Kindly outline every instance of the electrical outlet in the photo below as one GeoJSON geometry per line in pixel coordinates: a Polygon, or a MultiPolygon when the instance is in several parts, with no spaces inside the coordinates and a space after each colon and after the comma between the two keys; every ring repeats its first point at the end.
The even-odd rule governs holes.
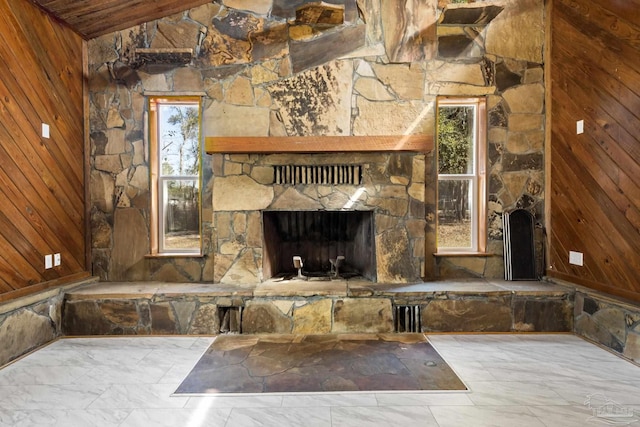
{"type": "Polygon", "coordinates": [[[61,255],[60,253],[56,253],[55,255],[54,253],[54,266],[56,266],[56,267],[61,265],[61,255]]]}
{"type": "Polygon", "coordinates": [[[50,254],[46,255],[45,256],[45,269],[49,269],[53,268],[53,256],[50,254]]]}
{"type": "Polygon", "coordinates": [[[584,133],[584,120],[580,120],[576,122],[576,132],[578,135],[584,133]]]}
{"type": "Polygon", "coordinates": [[[574,265],[583,266],[583,253],[579,252],[570,251],[569,254],[569,263],[574,265]]]}

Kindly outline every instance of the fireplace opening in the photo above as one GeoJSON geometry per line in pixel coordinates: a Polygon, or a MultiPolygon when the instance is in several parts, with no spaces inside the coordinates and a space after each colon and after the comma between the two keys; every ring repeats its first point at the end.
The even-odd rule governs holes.
{"type": "Polygon", "coordinates": [[[372,211],[263,211],[263,276],[265,280],[275,277],[296,278],[346,279],[358,276],[376,282],[374,227],[374,216],[372,211]]]}

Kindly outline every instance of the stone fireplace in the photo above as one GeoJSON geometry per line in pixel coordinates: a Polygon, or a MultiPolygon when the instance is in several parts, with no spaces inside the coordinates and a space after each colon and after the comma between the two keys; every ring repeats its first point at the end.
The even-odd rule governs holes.
{"type": "Polygon", "coordinates": [[[309,211],[266,211],[262,212],[263,228],[263,279],[267,280],[273,277],[292,277],[295,273],[299,276],[303,270],[306,278],[337,279],[361,276],[372,281],[376,282],[375,255],[375,248],[373,211],[327,211],[323,210],[309,211]],[[299,257],[302,262],[301,272],[298,273],[293,261],[294,257],[299,257]]]}
{"type": "Polygon", "coordinates": [[[425,252],[425,154],[413,152],[359,152],[346,155],[333,153],[241,154],[214,154],[212,187],[213,205],[214,282],[251,286],[279,275],[296,273],[292,259],[296,255],[302,257],[305,271],[313,275],[329,274],[332,260],[344,255],[344,263],[341,267],[343,276],[356,275],[374,282],[401,283],[420,281],[424,274],[425,252]]]}

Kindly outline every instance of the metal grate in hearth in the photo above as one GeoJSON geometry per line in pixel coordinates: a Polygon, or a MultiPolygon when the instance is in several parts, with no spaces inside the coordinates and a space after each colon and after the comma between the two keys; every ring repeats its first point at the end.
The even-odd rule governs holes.
{"type": "Polygon", "coordinates": [[[421,311],[419,305],[397,305],[395,308],[395,332],[421,332],[421,311]]]}
{"type": "Polygon", "coordinates": [[[362,180],[362,165],[276,165],[274,168],[274,180],[276,184],[290,184],[294,185],[301,184],[314,184],[337,185],[341,184],[350,185],[360,185],[362,180]]]}
{"type": "Polygon", "coordinates": [[[243,307],[218,306],[219,333],[242,333],[241,327],[242,315],[243,307]]]}

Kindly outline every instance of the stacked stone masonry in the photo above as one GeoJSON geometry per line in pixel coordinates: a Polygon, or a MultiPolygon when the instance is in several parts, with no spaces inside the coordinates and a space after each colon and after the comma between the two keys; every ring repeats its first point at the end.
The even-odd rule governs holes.
{"type": "MultiPolygon", "coordinates": [[[[435,136],[435,103],[438,96],[484,96],[488,102],[488,252],[495,256],[474,259],[452,258],[441,260],[438,270],[441,277],[503,277],[501,213],[516,208],[525,208],[543,223],[544,181],[544,125],[545,121],[543,60],[544,26],[543,0],[489,1],[454,6],[446,2],[414,2],[413,9],[395,9],[381,0],[345,1],[344,23],[327,27],[290,23],[295,12],[285,0],[257,2],[252,10],[236,1],[214,2],[162,19],[93,39],[88,43],[90,100],[92,237],[93,272],[103,280],[153,280],[182,282],[219,281],[250,263],[253,277],[260,260],[259,247],[249,246],[226,253],[220,244],[223,212],[214,208],[221,195],[215,192],[217,179],[261,189],[267,179],[262,158],[203,154],[203,252],[200,258],[148,258],[151,228],[148,130],[148,96],[189,94],[203,97],[203,136],[345,136],[413,134],[435,136]],[[490,21],[471,24],[437,25],[445,7],[491,7],[490,21]],[[186,49],[195,52],[190,64],[136,63],[136,49],[186,49]],[[423,28],[423,37],[411,37],[411,28],[423,28]],[[459,49],[454,56],[447,46],[459,49]],[[464,44],[447,43],[453,38],[464,44]]],[[[417,275],[435,277],[436,165],[431,152],[417,160],[424,163],[424,177],[392,176],[387,158],[371,164],[371,174],[388,174],[386,186],[403,187],[410,200],[422,203],[416,228],[425,228],[407,247],[411,273],[405,280],[417,275]]],[[[311,188],[326,199],[352,196],[354,189],[311,188]]],[[[370,201],[386,211],[399,209],[395,200],[372,202],[379,197],[370,193],[370,201]]],[[[227,215],[245,215],[248,227],[257,220],[254,213],[235,207],[227,215]]],[[[274,189],[273,204],[278,190],[305,191],[296,189],[274,189]]]]}
{"type": "Polygon", "coordinates": [[[636,304],[630,303],[585,289],[581,289],[576,292],[575,301],[575,324],[574,329],[576,334],[597,343],[630,360],[640,363],[640,307],[636,304]]]}
{"type": "Polygon", "coordinates": [[[220,333],[222,315],[227,307],[237,307],[241,323],[238,332],[251,334],[266,333],[326,334],[331,333],[378,333],[395,332],[394,306],[414,305],[420,307],[422,332],[570,332],[573,328],[573,293],[569,290],[545,292],[461,292],[457,291],[417,292],[406,295],[392,291],[378,291],[365,287],[339,295],[332,292],[328,295],[312,293],[307,296],[283,295],[262,296],[249,290],[235,292],[234,296],[217,296],[202,292],[195,294],[103,295],[69,295],[65,302],[63,326],[66,335],[128,335],[193,334],[214,335],[220,333]]]}
{"type": "Polygon", "coordinates": [[[73,288],[95,283],[95,278],[72,284],[0,303],[0,366],[24,355],[42,346],[63,335],[63,328],[62,324],[65,293],[73,288]]]}

